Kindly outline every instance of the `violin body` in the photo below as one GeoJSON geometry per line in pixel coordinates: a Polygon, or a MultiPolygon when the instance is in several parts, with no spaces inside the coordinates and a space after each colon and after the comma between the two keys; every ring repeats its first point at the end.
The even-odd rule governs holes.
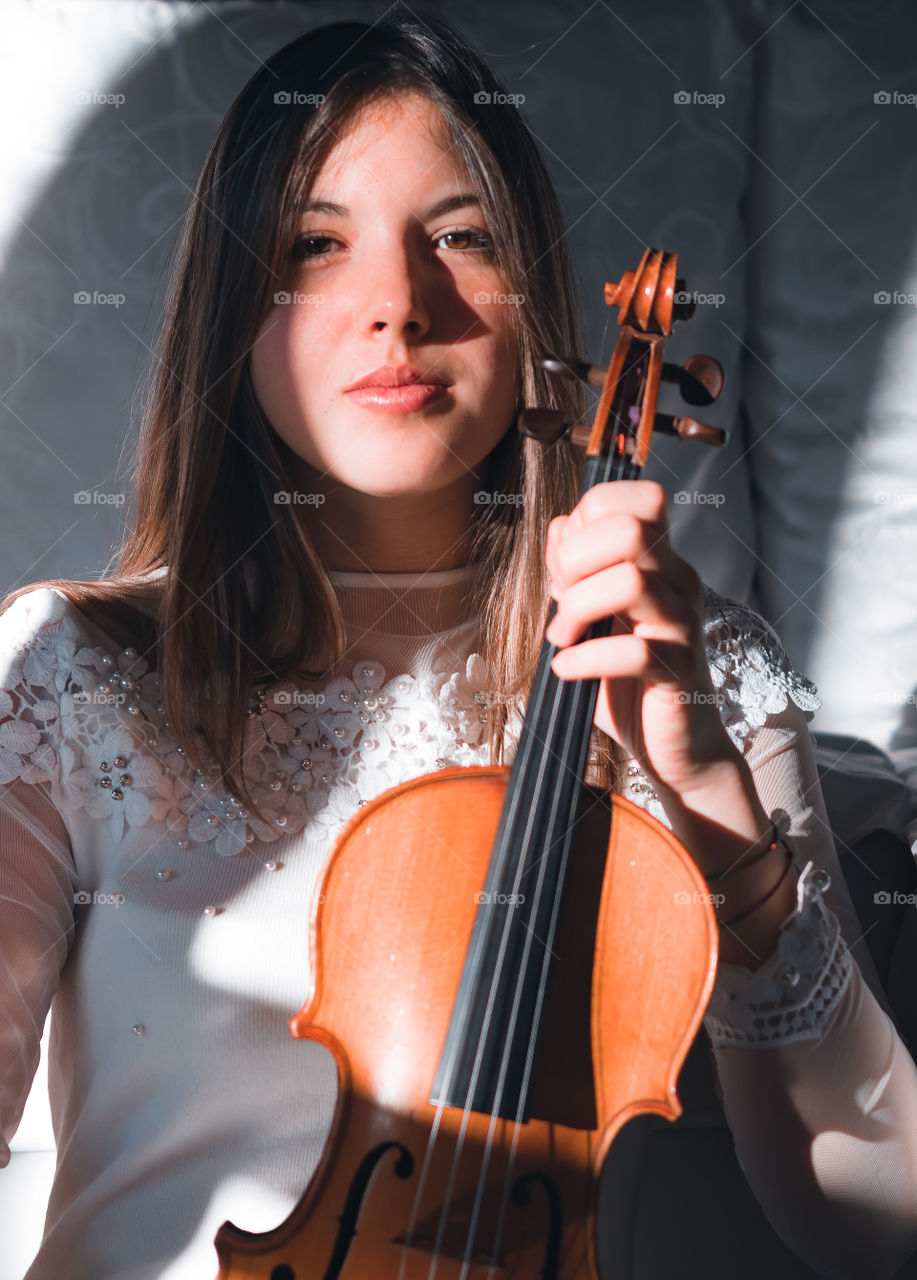
{"type": "Polygon", "coordinates": [[[676,1077],[703,1015],[715,978],[718,934],[706,884],[686,851],[668,829],[630,801],[586,788],[576,816],[545,1007],[544,1034],[533,1065],[528,1119],[524,1123],[430,1101],[511,773],[502,765],[446,769],[399,784],[366,804],[345,826],[327,865],[310,921],[313,988],[302,1010],[289,1021],[293,1037],[313,1039],[327,1047],[337,1063],[339,1093],[331,1134],[316,1174],[288,1219],[270,1232],[249,1234],[226,1221],[216,1236],[220,1280],[402,1280],[513,1277],[523,1280],[600,1280],[594,1221],[601,1170],[613,1137],[625,1122],[642,1110],[677,1119],[676,1077]]]}

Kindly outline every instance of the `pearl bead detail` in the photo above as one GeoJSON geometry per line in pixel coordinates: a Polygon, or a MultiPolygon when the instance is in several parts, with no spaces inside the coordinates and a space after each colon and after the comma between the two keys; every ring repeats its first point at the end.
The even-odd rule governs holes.
{"type": "Polygon", "coordinates": [[[206,916],[211,917],[215,916],[217,912],[217,908],[212,905],[206,905],[203,910],[203,914],[206,916]]]}
{"type": "Polygon", "coordinates": [[[162,881],[167,881],[172,879],[174,872],[170,869],[159,869],[156,874],[158,879],[162,881]]]}
{"type": "Polygon", "coordinates": [[[142,1024],[133,1024],[131,1028],[132,1032],[135,1036],[142,1036],[146,1034],[146,1027],[142,1024]]]}
{"type": "Polygon", "coordinates": [[[823,868],[814,868],[810,873],[807,879],[806,890],[808,894],[810,890],[812,895],[823,893],[830,887],[831,881],[830,874],[823,868]]]}
{"type": "MultiPolygon", "coordinates": [[[[338,703],[328,715],[329,698],[312,692],[303,700],[325,708],[325,714],[310,712],[305,729],[301,712],[295,726],[289,708],[281,706],[279,715],[288,717],[291,747],[284,748],[282,737],[273,732],[265,735],[275,763],[282,761],[286,768],[261,775],[260,787],[276,796],[261,820],[270,824],[269,841],[291,827],[298,831],[305,816],[301,795],[311,786],[307,778],[318,764],[320,782],[330,788],[362,751],[377,758],[381,748],[408,750],[413,725],[410,714],[390,722],[391,712],[407,709],[407,704],[393,690],[412,700],[423,685],[407,675],[384,688],[385,672],[369,661],[353,668],[347,687],[337,689],[338,703]],[[288,815],[280,804],[287,792],[294,797],[298,809],[288,815]],[[301,750],[324,752],[316,761],[301,750]],[[372,684],[359,685],[360,674],[372,684]],[[367,728],[378,723],[380,731],[367,728]]],[[[220,843],[213,842],[212,849],[227,855],[261,839],[245,825],[250,815],[222,783],[218,771],[193,766],[179,783],[169,815],[173,839],[180,851],[211,842],[201,836],[220,836],[220,843]],[[198,824],[204,831],[192,840],[187,829],[198,824]],[[236,839],[224,845],[223,828],[236,839]]],[[[148,670],[133,648],[99,655],[99,690],[129,695],[117,699],[125,714],[148,717],[138,727],[143,733],[136,743],[166,754],[178,755],[190,766],[187,749],[169,737],[158,672],[148,670]]],[[[96,782],[115,803],[124,803],[128,789],[143,777],[144,801],[158,802],[148,769],[125,752],[100,762],[96,782]]],[[[249,715],[259,715],[274,702],[270,683],[253,690],[249,715]]],[[[466,692],[478,706],[480,722],[486,722],[489,696],[481,691],[466,692]]],[[[153,872],[161,884],[170,881],[178,872],[168,867],[153,872]]],[[[206,916],[221,915],[223,908],[209,906],[203,910],[206,916]]],[[[436,769],[449,767],[449,757],[436,757],[436,769]]],[[[265,865],[271,871],[284,864],[272,862],[265,865]]],[[[361,798],[358,802],[360,809],[369,802],[361,798]]],[[[299,695],[288,700],[298,703],[299,695]]]]}

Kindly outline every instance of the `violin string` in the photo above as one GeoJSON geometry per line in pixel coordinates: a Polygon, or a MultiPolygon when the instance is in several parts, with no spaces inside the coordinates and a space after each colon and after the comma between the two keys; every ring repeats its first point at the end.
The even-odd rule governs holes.
{"type": "MultiPolygon", "coordinates": [[[[551,955],[572,832],[569,827],[564,833],[564,846],[557,878],[557,887],[543,957],[517,1112],[504,1182],[503,1194],[491,1259],[492,1264],[499,1249],[518,1140],[519,1130],[525,1111],[535,1054],[535,1046],[539,1029],[549,971],[548,956],[551,955]]],[[[495,1123],[499,1112],[518,1014],[519,1002],[528,971],[528,956],[531,949],[531,933],[526,940],[519,971],[498,1083],[495,1102],[485,1146],[486,1158],[479,1176],[475,1204],[466,1243],[465,1258],[466,1263],[474,1241],[484,1188],[484,1180],[492,1146],[495,1123]]],[[[569,759],[569,746],[586,682],[578,681],[574,686],[573,702],[565,726],[565,741],[562,747],[561,759],[569,759]]],[[[624,454],[619,455],[612,453],[610,465],[606,455],[604,477],[597,477],[593,484],[600,478],[607,480],[617,461],[621,462],[616,479],[624,478],[622,473],[636,474],[637,468],[628,465],[624,454]]],[[[540,772],[535,788],[536,797],[540,795],[547,766],[547,758],[543,757],[540,763],[540,772]]],[[[533,916],[537,917],[539,901],[544,890],[544,875],[542,871],[537,884],[533,916]]],[[[562,682],[555,686],[553,722],[563,691],[562,682]]],[[[555,788],[555,802],[548,823],[548,835],[553,831],[558,792],[555,788]]],[[[536,703],[542,699],[549,666],[546,662],[544,679],[536,697],[536,703]]],[[[516,888],[521,876],[522,862],[516,868],[516,888]]],[[[475,1093],[473,1083],[466,1110],[475,1093]]],[[[616,425],[620,426],[619,415],[615,413],[616,425]]],[[[494,981],[498,981],[499,969],[494,981]]],[[[533,808],[537,811],[537,800],[533,808]]]]}
{"type": "MultiPolygon", "coordinates": [[[[561,893],[570,847],[572,832],[569,825],[562,834],[562,850],[556,882],[556,890],[545,940],[534,1010],[523,1072],[523,1077],[513,1129],[491,1259],[492,1264],[500,1246],[504,1218],[507,1210],[519,1133],[524,1115],[539,1026],[549,972],[547,957],[551,954],[561,902],[561,893]]],[[[523,988],[526,984],[534,933],[530,930],[524,945],[509,1023],[506,1048],[504,1052],[497,1084],[495,1107],[499,1114],[523,988]]],[[[486,1143],[487,1158],[479,1175],[473,1214],[469,1224],[467,1254],[475,1235],[485,1188],[485,1179],[493,1138],[494,1120],[492,1116],[486,1143]]],[[[561,748],[562,759],[568,757],[581,695],[581,682],[575,691],[573,705],[564,727],[564,741],[561,748]]],[[[548,861],[542,856],[538,861],[541,867],[535,892],[535,916],[544,891],[548,861]]],[[[545,840],[555,829],[556,811],[560,801],[560,789],[555,789],[552,808],[547,817],[545,840]]],[[[535,793],[540,790],[547,765],[546,757],[535,793]]],[[[516,876],[521,878],[522,866],[521,862],[516,876]]],[[[561,700],[557,692],[555,702],[561,700]]]]}
{"type": "MultiPolygon", "coordinates": [[[[484,1032],[480,1038],[464,1109],[451,1173],[433,1256],[434,1268],[447,1218],[453,1186],[464,1145],[464,1138],[472,1112],[471,1104],[479,1075],[493,1004],[502,970],[512,917],[507,914],[501,939],[494,979],[491,984],[490,998],[485,1013],[484,1032]]],[[[431,1162],[434,1144],[440,1127],[442,1108],[445,1104],[442,1100],[437,1105],[430,1137],[427,1146],[407,1232],[408,1240],[412,1234],[431,1162]]],[[[457,1041],[446,1067],[440,1097],[447,1098],[455,1072],[457,1041]]],[[[498,859],[494,882],[503,883],[509,842],[505,835],[498,859]]],[[[534,692],[535,716],[539,713],[547,680],[548,664],[544,664],[540,685],[534,692]]],[[[482,929],[476,952],[471,957],[471,967],[477,977],[480,973],[483,956],[484,931],[482,929]]],[[[523,773],[527,763],[525,756],[533,751],[535,738],[529,733],[523,746],[523,758],[519,771],[523,773]]],[[[514,796],[509,810],[506,832],[512,831],[518,801],[514,796]]],[[[518,892],[524,861],[517,865],[513,892],[518,892]]],[[[472,1011],[469,1002],[463,1011],[461,1025],[463,1030],[472,1011]]],[[[555,696],[555,703],[551,710],[552,724],[559,710],[559,699],[555,696]]],[[[407,1244],[402,1249],[402,1258],[399,1279],[403,1276],[407,1244]]],[[[536,815],[537,805],[533,805],[529,813],[536,815]]],[[[495,1118],[491,1116],[491,1133],[495,1118]]],[[[492,1140],[489,1134],[488,1151],[492,1140]]]]}
{"type": "MultiPolygon", "coordinates": [[[[464,1140],[470,1118],[473,1113],[471,1106],[479,1076],[495,998],[499,988],[513,916],[507,913],[503,926],[495,973],[491,982],[490,995],[486,1009],[483,1030],[479,1041],[455,1150],[449,1182],[444,1200],[438,1233],[434,1248],[430,1276],[434,1274],[443,1232],[447,1223],[452,1194],[464,1145],[464,1140]]],[[[413,1229],[432,1155],[432,1145],[433,1135],[431,1134],[417,1190],[408,1233],[413,1229]]],[[[540,682],[530,699],[530,705],[534,703],[532,720],[537,719],[544,701],[544,690],[549,679],[550,663],[545,663],[542,670],[540,682]]],[[[534,792],[535,802],[531,805],[528,826],[524,839],[531,839],[531,825],[538,816],[538,802],[543,783],[544,766],[534,792]]],[[[549,714],[549,732],[559,716],[562,687],[558,681],[555,691],[555,698],[549,714]]],[[[523,757],[520,767],[520,773],[524,773],[528,760],[535,748],[536,737],[530,733],[523,744],[523,757]]],[[[455,1049],[447,1066],[441,1096],[447,1096],[455,1070],[455,1049]]],[[[518,790],[511,801],[506,830],[512,831],[520,801],[518,790]]],[[[494,879],[501,884],[508,855],[509,841],[506,837],[500,851],[505,862],[497,864],[499,869],[494,879]]],[[[491,1122],[485,1149],[488,1161],[492,1147],[494,1127],[499,1117],[491,1112],[491,1122]]],[[[515,871],[513,893],[517,895],[525,864],[520,858],[515,871]]],[[[501,1082],[504,1078],[512,1042],[511,1033],[507,1038],[507,1046],[501,1064],[501,1082]]],[[[479,975],[482,962],[482,944],[472,958],[472,965],[479,975]]],[[[521,978],[517,982],[514,1005],[514,1013],[518,1006],[521,978]]],[[[438,1132],[441,1107],[446,1104],[440,1102],[437,1106],[435,1128],[438,1132]]],[[[469,1003],[464,1010],[462,1024],[466,1024],[471,1010],[469,1003]]],[[[536,913],[541,889],[541,880],[536,897],[536,913]]],[[[572,731],[569,717],[566,730],[568,737],[572,731]]],[[[577,700],[583,684],[578,683],[576,687],[577,700]]],[[[402,1276],[405,1259],[403,1250],[402,1265],[398,1275],[402,1276]]],[[[482,1174],[479,1178],[479,1202],[483,1179],[482,1174]]],[[[502,1082],[498,1094],[497,1111],[502,1093],[502,1082]]],[[[469,1233],[471,1241],[473,1237],[473,1227],[469,1233]]],[[[521,976],[526,972],[523,967],[521,976]]]]}
{"type": "MultiPolygon", "coordinates": [[[[519,1099],[508,1156],[501,1203],[490,1262],[494,1264],[499,1250],[521,1126],[528,1095],[549,972],[548,957],[551,953],[561,902],[562,887],[572,838],[572,824],[563,832],[563,846],[556,884],[556,891],[545,941],[531,1030],[529,1038],[519,1099]]],[[[525,943],[518,974],[494,1105],[485,1145],[486,1156],[479,1174],[475,1202],[469,1226],[465,1252],[466,1264],[473,1245],[485,1187],[485,1179],[493,1142],[493,1134],[501,1103],[517,1019],[522,990],[526,983],[533,935],[530,931],[525,943]]],[[[561,748],[561,759],[568,759],[580,703],[586,695],[584,681],[577,681],[573,688],[571,707],[564,725],[564,741],[561,748]]],[[[530,812],[537,812],[537,801],[543,788],[548,765],[546,754],[541,760],[534,792],[536,799],[530,812]]],[[[544,891],[547,860],[543,857],[538,860],[543,867],[537,883],[533,916],[537,918],[539,902],[544,891]]],[[[552,810],[548,817],[545,839],[554,831],[556,810],[561,795],[555,787],[552,810]]],[[[564,691],[563,681],[555,685],[551,722],[555,722],[564,691]]],[[[549,663],[545,663],[542,686],[536,691],[535,702],[537,708],[544,697],[544,687],[548,680],[549,663]]],[[[615,460],[613,454],[610,466],[606,455],[604,471],[592,483],[608,479],[615,460]]],[[[524,864],[521,859],[517,867],[514,888],[518,887],[524,864]]],[[[529,838],[531,821],[523,839],[524,848],[529,838]]],[[[500,981],[498,970],[493,983],[500,981]]],[[[474,1096],[473,1085],[469,1097],[474,1096]]]]}
{"type": "MultiPolygon", "coordinates": [[[[513,918],[508,912],[504,920],[499,952],[485,1013],[484,1020],[462,1117],[462,1122],[455,1151],[434,1251],[437,1257],[443,1231],[447,1223],[452,1194],[469,1121],[473,1112],[471,1104],[475,1094],[493,1012],[494,1001],[498,993],[513,918]]],[[[474,1235],[486,1171],[493,1145],[493,1134],[499,1119],[499,1110],[512,1043],[525,969],[524,962],[516,985],[509,1027],[499,1073],[495,1109],[491,1111],[489,1129],[483,1149],[484,1165],[478,1179],[478,1191],[466,1249],[465,1267],[474,1235]]],[[[516,865],[513,887],[514,894],[518,892],[525,863],[520,860],[516,865]]],[[[530,839],[531,825],[537,815],[537,799],[532,808],[525,840],[530,839]]],[[[535,899],[537,909],[547,865],[544,862],[535,899]]],[[[559,713],[559,699],[555,698],[551,728],[559,713]]],[[[530,933],[524,952],[525,957],[532,942],[530,933]]],[[[537,798],[540,790],[539,785],[534,793],[537,798]]],[[[569,725],[565,728],[569,737],[569,725]]],[[[454,1067],[454,1058],[450,1065],[454,1067]]]]}
{"type": "MultiPolygon", "coordinates": [[[[557,889],[552,908],[525,1062],[519,1100],[508,1157],[501,1204],[490,1262],[495,1264],[501,1241],[520,1130],[528,1096],[549,971],[548,957],[552,950],[568,857],[572,840],[572,822],[564,834],[564,846],[557,878],[557,889]]],[[[515,997],[497,1091],[495,1109],[498,1114],[502,1100],[503,1084],[512,1044],[520,994],[527,971],[527,958],[530,946],[527,940],[516,988],[515,997]]],[[[614,452],[606,456],[603,476],[597,478],[592,483],[610,479],[636,478],[641,468],[622,451],[620,455],[614,452]]],[[[576,681],[574,688],[574,698],[565,727],[565,740],[560,759],[569,759],[569,743],[587,681],[576,681]]],[[[475,1235],[484,1187],[486,1163],[479,1177],[475,1205],[469,1228],[465,1257],[467,1261],[475,1235]]],[[[542,760],[536,791],[540,791],[547,763],[546,755],[542,760]]],[[[536,892],[536,908],[532,915],[537,916],[537,902],[543,890],[544,876],[540,876],[536,892]]],[[[644,357],[641,361],[641,394],[646,381],[646,361],[644,357]]],[[[494,1122],[493,1114],[487,1140],[487,1155],[489,1160],[494,1122]]],[[[555,708],[562,695],[563,685],[560,681],[555,688],[555,708]]],[[[549,668],[546,662],[544,680],[538,694],[541,699],[549,668]]],[[[616,426],[620,427],[620,415],[614,410],[616,426]]],[[[549,832],[553,830],[553,815],[547,826],[549,832]]],[[[574,817],[575,803],[569,816],[574,817]]],[[[517,883],[521,865],[517,870],[517,883]]]]}
{"type": "MultiPolygon", "coordinates": [[[[526,985],[535,931],[530,928],[524,941],[507,1030],[506,1040],[497,1080],[495,1100],[484,1149],[486,1157],[480,1170],[465,1252],[467,1257],[475,1237],[485,1186],[485,1180],[493,1143],[493,1135],[501,1106],[523,991],[526,985]]],[[[535,1031],[543,1002],[545,985],[548,974],[547,956],[551,950],[560,904],[560,893],[569,847],[571,831],[568,826],[562,835],[563,850],[552,914],[544,944],[544,953],[535,1004],[535,1011],[525,1059],[524,1080],[529,1080],[536,1039],[535,1031]]],[[[527,1090],[523,1088],[518,1105],[514,1124],[510,1163],[504,1182],[503,1195],[494,1246],[495,1252],[499,1247],[500,1232],[512,1173],[513,1157],[525,1108],[527,1090]]],[[[574,692],[574,706],[563,724],[564,740],[561,747],[561,759],[569,758],[582,684],[578,683],[574,692]]],[[[544,893],[549,860],[542,855],[537,861],[539,873],[535,889],[535,904],[533,915],[537,917],[539,904],[544,893]]],[[[557,810],[561,800],[561,789],[555,788],[551,797],[551,807],[543,822],[547,835],[555,831],[557,810]]],[[[547,771],[547,757],[543,755],[534,794],[539,799],[547,771]]],[[[552,729],[560,711],[562,696],[559,686],[555,691],[550,724],[552,729]]],[[[537,798],[523,840],[523,847],[529,847],[531,829],[537,810],[537,798]]],[[[520,883],[525,863],[521,859],[516,867],[514,890],[520,883]]]]}
{"type": "MultiPolygon", "coordinates": [[[[503,1222],[507,1206],[507,1198],[514,1164],[519,1132],[527,1098],[533,1064],[536,1037],[535,1030],[539,1025],[548,973],[547,957],[551,950],[550,943],[553,939],[560,900],[559,886],[562,882],[569,845],[569,829],[558,881],[558,889],[542,963],[542,976],[536,1001],[536,1014],[533,1020],[533,1030],[530,1036],[526,1058],[522,1090],[516,1117],[506,1176],[504,1182],[504,1191],[494,1244],[494,1252],[491,1256],[492,1263],[499,1248],[503,1222]]],[[[506,1072],[513,1043],[513,1033],[518,1013],[519,1000],[527,971],[527,959],[531,944],[531,935],[527,941],[518,977],[506,1045],[502,1060],[495,1105],[485,1145],[486,1159],[479,1177],[474,1213],[469,1226],[462,1274],[465,1274],[476,1230],[484,1188],[484,1181],[493,1143],[493,1132],[498,1119],[506,1072]]],[[[467,1098],[457,1150],[455,1154],[450,1184],[441,1218],[440,1228],[434,1252],[433,1270],[447,1216],[459,1160],[461,1155],[479,1068],[493,1001],[488,1004],[487,1017],[475,1064],[475,1071],[467,1098]]],[[[579,703],[584,695],[584,681],[574,684],[573,703],[565,727],[566,741],[563,746],[562,759],[569,756],[569,740],[572,734],[572,725],[575,721],[579,703]]],[[[499,982],[505,951],[505,945],[510,917],[505,921],[499,961],[492,984],[492,993],[499,982]]],[[[540,687],[535,691],[536,719],[544,698],[544,689],[549,677],[549,661],[545,664],[540,687]]],[[[563,692],[563,684],[559,682],[555,687],[554,705],[552,709],[551,722],[553,726],[563,692]]],[[[545,758],[541,763],[541,772],[534,790],[535,797],[540,798],[547,762],[545,758]]],[[[538,904],[544,888],[544,877],[542,873],[539,880],[535,896],[536,905],[533,914],[537,915],[538,904]]],[[[520,861],[516,869],[514,889],[518,889],[524,864],[520,861]]],[[[610,469],[606,458],[604,479],[608,479],[610,469]]],[[[534,738],[530,737],[527,744],[530,751],[534,749],[534,738]]],[[[532,809],[537,813],[537,800],[532,809]]],[[[450,1068],[449,1077],[453,1074],[450,1068]]],[[[620,474],[614,478],[622,478],[620,474]]],[[[612,468],[615,459],[613,455],[612,468]]]]}
{"type": "MultiPolygon", "coordinates": [[[[493,999],[500,981],[512,917],[508,912],[503,927],[498,963],[491,984],[491,996],[485,1014],[484,1031],[480,1039],[453,1160],[451,1173],[431,1262],[430,1278],[434,1274],[443,1232],[446,1224],[457,1171],[472,1110],[471,1105],[476,1087],[493,1006],[493,999]]],[[[499,1247],[520,1128],[525,1108],[535,1056],[536,1030],[539,1026],[548,975],[547,958],[555,930],[561,895],[558,891],[549,926],[549,940],[545,946],[541,977],[536,1000],[536,1013],[526,1055],[521,1095],[515,1121],[500,1216],[495,1239],[493,1260],[499,1247]]],[[[513,1035],[521,993],[525,980],[531,943],[531,933],[525,945],[514,997],[510,1026],[502,1059],[495,1105],[493,1109],[485,1147],[486,1160],[479,1176],[476,1200],[467,1240],[462,1275],[466,1272],[473,1243],[485,1184],[484,1180],[493,1144],[494,1129],[499,1120],[499,1109],[513,1042],[513,1035]]],[[[441,1126],[442,1110],[445,1103],[441,1101],[437,1105],[415,1197],[411,1218],[402,1252],[399,1277],[403,1277],[408,1245],[414,1228],[430,1166],[434,1146],[441,1126]]],[[[578,681],[574,684],[573,701],[565,728],[565,740],[561,759],[567,758],[572,730],[586,682],[578,681]]],[[[623,456],[612,453],[606,456],[604,480],[608,479],[617,461],[623,463],[614,479],[633,478],[639,469],[627,464],[623,456]]],[[[551,675],[549,659],[544,665],[539,686],[534,692],[535,719],[540,712],[551,675]]],[[[534,790],[535,802],[529,811],[532,815],[525,838],[529,839],[532,822],[538,815],[538,805],[548,762],[545,758],[541,763],[539,776],[534,790]]],[[[564,682],[557,680],[548,723],[553,728],[564,692],[564,682]]],[[[455,1068],[455,1052],[447,1065],[441,1097],[447,1096],[455,1068]]],[[[533,916],[536,916],[544,886],[544,867],[537,883],[533,916]]],[[[515,871],[514,892],[518,891],[523,870],[530,870],[521,858],[515,871]]],[[[519,800],[518,792],[511,802],[507,831],[511,830],[519,800]]],[[[561,884],[569,850],[569,830],[565,840],[567,848],[563,851],[559,879],[561,884]]],[[[525,745],[529,755],[534,751],[535,735],[530,734],[525,745]]],[[[482,956],[480,947],[474,961],[479,975],[482,956]]],[[[470,1003],[463,1012],[463,1023],[467,1021],[470,1011],[470,1003]]],[[[508,856],[508,840],[504,839],[503,858],[508,856]]],[[[498,863],[499,873],[505,873],[505,864],[498,863]]],[[[557,793],[555,788],[555,802],[552,807],[556,813],[557,793]]],[[[591,484],[599,482],[598,476],[591,484]]],[[[523,760],[523,771],[527,762],[523,760]]]]}
{"type": "MultiPolygon", "coordinates": [[[[561,901],[562,889],[571,840],[571,831],[569,827],[565,833],[565,847],[557,880],[557,889],[545,946],[535,1010],[528,1045],[518,1107],[513,1128],[513,1136],[508,1155],[500,1212],[497,1220],[493,1251],[490,1260],[494,1265],[500,1245],[521,1126],[529,1091],[534,1063],[537,1034],[540,1024],[548,976],[547,956],[551,953],[561,901]]],[[[567,723],[562,758],[566,758],[580,701],[585,695],[586,681],[576,681],[574,700],[567,723]]],[[[483,1174],[479,1177],[474,1215],[469,1226],[469,1238],[473,1241],[484,1185],[483,1174]]],[[[617,456],[613,454],[610,467],[606,459],[605,474],[598,479],[608,481],[617,456]]],[[[520,988],[525,979],[526,969],[524,961],[517,984],[517,1007],[520,988]]],[[[545,757],[535,791],[541,788],[547,761],[545,757]]],[[[511,1045],[515,1020],[515,1007],[507,1042],[511,1045]]],[[[495,1101],[498,1109],[502,1098],[502,1082],[495,1101]]],[[[555,695],[555,702],[562,691],[562,685],[558,685],[555,695]]],[[[537,895],[543,891],[543,880],[539,880],[537,895]]],[[[505,1066],[508,1059],[508,1050],[501,1065],[505,1066]]],[[[619,474],[610,478],[619,479],[626,477],[619,474]]],[[[488,1144],[492,1141],[488,1132],[488,1144]]]]}

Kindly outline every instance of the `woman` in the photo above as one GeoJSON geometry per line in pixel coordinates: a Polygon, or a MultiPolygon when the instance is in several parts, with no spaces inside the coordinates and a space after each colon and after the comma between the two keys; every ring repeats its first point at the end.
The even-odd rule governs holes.
{"type": "Polygon", "coordinates": [[[648,482],[598,486],[577,503],[581,461],[572,446],[523,443],[512,425],[522,403],[583,412],[579,391],[549,386],[537,363],[543,352],[582,350],[557,203],[531,139],[491,73],[446,26],[397,16],[370,27],[339,23],[294,40],[255,75],[232,106],[205,161],[181,239],[140,447],[136,516],[112,574],[100,583],[35,585],[8,598],[2,619],[2,908],[4,1019],[0,1039],[2,1136],[12,1136],[36,1065],[41,1027],[54,996],[49,1079],[59,1158],[43,1243],[27,1279],[198,1277],[214,1272],[213,1234],[226,1218],[251,1231],[269,1230],[289,1214],[317,1166],[337,1095],[333,1062],[318,1044],[292,1041],[286,1024],[310,989],[306,911],[337,831],[357,807],[398,781],[447,765],[509,761],[553,596],[554,671],[564,679],[601,678],[588,781],[627,791],[673,828],[717,891],[722,966],[707,1017],[723,1100],[747,1179],[779,1235],[827,1276],[888,1276],[917,1244],[917,1072],[859,967],[870,977],[856,926],[825,825],[803,713],[817,704],[759,618],[711,594],[669,545],[663,490],[648,482]],[[577,644],[586,624],[614,614],[613,636],[577,644]]]}

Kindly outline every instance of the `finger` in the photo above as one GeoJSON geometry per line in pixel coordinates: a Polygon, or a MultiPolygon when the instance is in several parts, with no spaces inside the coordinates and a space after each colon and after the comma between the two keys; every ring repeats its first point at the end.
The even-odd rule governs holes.
{"type": "Polygon", "coordinates": [[[589,679],[635,677],[646,683],[690,688],[694,669],[693,654],[688,646],[665,639],[645,638],[631,634],[614,637],[602,637],[585,641],[556,653],[549,664],[555,675],[563,679],[589,679]]]}
{"type": "Polygon", "coordinates": [[[551,577],[564,587],[614,564],[633,560],[643,568],[674,576],[675,572],[674,557],[666,532],[630,513],[616,513],[571,533],[569,522],[552,538],[550,548],[551,577]]]}
{"type": "Polygon", "coordinates": [[[651,480],[634,480],[602,482],[591,487],[579,500],[571,513],[570,533],[613,514],[632,514],[658,527],[660,533],[669,531],[667,495],[661,485],[651,480]]]}
{"type": "Polygon", "coordinates": [[[635,563],[627,561],[594,574],[570,586],[561,596],[555,614],[545,632],[546,639],[559,646],[571,645],[593,622],[613,616],[632,629],[641,626],[652,628],[655,634],[685,643],[691,643],[697,632],[697,615],[690,602],[671,588],[662,575],[645,570],[635,563]]]}
{"type": "Polygon", "coordinates": [[[545,561],[549,579],[549,585],[552,597],[556,599],[560,591],[555,588],[555,582],[560,587],[561,581],[559,576],[560,572],[556,554],[556,549],[562,530],[571,517],[567,515],[561,515],[551,520],[548,525],[545,549],[545,561]]]}

